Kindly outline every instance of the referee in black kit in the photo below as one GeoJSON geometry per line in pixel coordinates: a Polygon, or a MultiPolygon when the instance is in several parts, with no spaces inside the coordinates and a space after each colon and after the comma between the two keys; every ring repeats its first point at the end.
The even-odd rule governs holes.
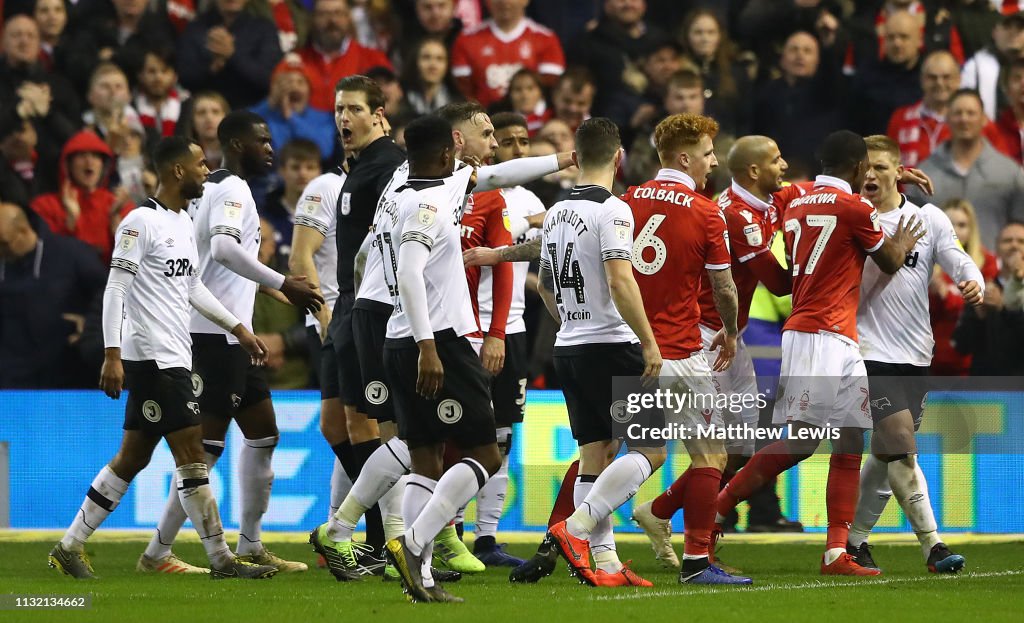
{"type": "MultiPolygon", "coordinates": [[[[353,75],[340,80],[336,85],[335,116],[346,152],[357,154],[340,193],[337,209],[337,273],[339,294],[328,330],[328,337],[336,354],[341,398],[352,447],[352,467],[356,473],[348,473],[354,482],[368,458],[380,444],[379,435],[374,421],[368,420],[351,320],[351,315],[356,295],[354,268],[356,255],[371,226],[379,197],[395,171],[407,158],[405,152],[387,135],[384,114],[385,98],[378,84],[367,76],[353,75]]],[[[383,560],[384,533],[379,511],[375,505],[367,514],[367,544],[374,546],[374,556],[383,560]]]]}

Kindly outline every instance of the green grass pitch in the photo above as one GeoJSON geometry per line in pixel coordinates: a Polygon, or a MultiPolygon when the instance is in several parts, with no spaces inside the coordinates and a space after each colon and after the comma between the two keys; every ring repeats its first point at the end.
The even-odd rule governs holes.
{"type": "MultiPolygon", "coordinates": [[[[755,538],[727,535],[720,553],[725,561],[755,577],[755,587],[743,589],[707,588],[678,585],[676,573],[659,568],[642,536],[631,535],[620,537],[619,558],[633,561],[633,568],[656,585],[653,589],[598,589],[583,587],[569,577],[562,562],[552,576],[535,585],[510,585],[506,569],[494,569],[446,586],[468,602],[459,605],[407,603],[397,583],[385,583],[376,578],[343,585],[314,565],[315,557],[302,535],[265,534],[265,540],[279,556],[309,562],[311,571],[262,581],[210,581],[207,577],[143,575],[134,571],[135,562],[145,543],[143,534],[100,531],[87,548],[100,579],[79,583],[46,566],[47,554],[59,533],[0,532],[0,595],[91,594],[92,604],[89,610],[1,611],[0,621],[90,621],[115,622],[248,621],[294,623],[325,621],[347,623],[387,621],[500,623],[506,621],[534,623],[628,621],[694,621],[759,623],[763,621],[948,621],[972,623],[1024,620],[1024,539],[951,537],[950,546],[967,557],[967,569],[957,576],[937,576],[926,572],[917,543],[904,537],[877,538],[874,554],[886,574],[870,579],[822,577],[817,571],[824,535],[755,538]]],[[[198,564],[206,559],[193,535],[184,536],[174,551],[187,560],[198,564]]],[[[525,557],[533,553],[538,535],[511,535],[510,553],[525,557]]]]}

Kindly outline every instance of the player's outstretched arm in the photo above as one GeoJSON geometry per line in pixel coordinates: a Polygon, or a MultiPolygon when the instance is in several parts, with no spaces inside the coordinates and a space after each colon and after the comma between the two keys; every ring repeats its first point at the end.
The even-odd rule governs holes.
{"type": "Polygon", "coordinates": [[[325,301],[317,288],[308,283],[303,276],[287,277],[262,264],[254,257],[247,253],[233,236],[226,234],[216,234],[211,239],[211,254],[214,260],[239,275],[267,287],[280,290],[293,305],[315,313],[325,301]]]}
{"type": "Polygon", "coordinates": [[[429,399],[436,397],[444,383],[444,370],[436,349],[433,331],[430,321],[424,273],[430,251],[424,244],[411,240],[402,244],[400,248],[397,270],[397,283],[402,309],[407,317],[419,350],[416,391],[422,396],[429,399]]]}
{"type": "Polygon", "coordinates": [[[476,247],[463,252],[464,263],[467,267],[480,266],[493,266],[503,262],[533,261],[540,258],[541,238],[537,237],[526,242],[512,246],[495,249],[484,247],[476,247]]]}
{"type": "Polygon", "coordinates": [[[747,261],[747,265],[758,280],[775,296],[784,296],[792,293],[792,283],[791,272],[781,265],[772,252],[768,251],[759,254],[747,261]]]}
{"type": "MultiPolygon", "coordinates": [[[[292,250],[289,259],[289,269],[292,274],[305,275],[310,286],[319,289],[320,279],[313,258],[322,245],[325,239],[324,234],[316,228],[296,223],[293,231],[292,250]]],[[[327,305],[323,305],[315,315],[320,325],[320,335],[322,340],[326,335],[326,330],[331,318],[331,310],[327,305]]]]}
{"type": "Polygon", "coordinates": [[[893,236],[884,238],[881,247],[869,254],[882,271],[888,274],[895,274],[905,262],[906,256],[914,247],[919,239],[926,233],[923,222],[915,216],[906,221],[901,217],[893,236]]]}
{"type": "Polygon", "coordinates": [[[643,376],[649,378],[659,376],[662,365],[662,358],[644,309],[641,293],[634,277],[632,263],[624,259],[609,259],[604,261],[607,282],[612,300],[619,313],[640,340],[644,355],[645,369],[643,376]]]}
{"type": "Polygon", "coordinates": [[[737,349],[738,324],[738,293],[729,268],[718,270],[707,270],[711,284],[716,308],[723,322],[723,327],[714,338],[711,345],[711,351],[717,350],[718,354],[713,366],[714,371],[724,371],[730,367],[737,349]]]}
{"type": "Polygon", "coordinates": [[[476,185],[472,192],[481,192],[501,188],[509,188],[527,183],[572,166],[571,152],[563,152],[547,156],[537,156],[510,160],[499,164],[482,166],[477,169],[477,176],[476,185]]]}
{"type": "Polygon", "coordinates": [[[99,386],[109,398],[118,399],[124,384],[124,374],[121,359],[121,340],[124,300],[135,278],[135,273],[115,266],[111,268],[102,302],[102,329],[105,348],[105,354],[102,366],[99,386]]]}

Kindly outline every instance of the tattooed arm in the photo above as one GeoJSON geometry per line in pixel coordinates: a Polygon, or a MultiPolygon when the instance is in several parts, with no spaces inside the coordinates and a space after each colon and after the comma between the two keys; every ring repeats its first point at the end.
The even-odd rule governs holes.
{"type": "Polygon", "coordinates": [[[717,333],[712,341],[710,350],[718,350],[718,356],[713,366],[714,371],[727,370],[736,354],[738,330],[737,326],[738,308],[738,296],[736,286],[732,278],[730,269],[726,268],[722,270],[707,270],[712,287],[715,306],[722,320],[723,328],[717,333]]]}
{"type": "Polygon", "coordinates": [[[464,262],[467,267],[478,266],[492,266],[504,262],[534,261],[540,258],[541,238],[537,237],[529,241],[517,245],[495,249],[480,247],[469,249],[463,253],[464,262]]]}

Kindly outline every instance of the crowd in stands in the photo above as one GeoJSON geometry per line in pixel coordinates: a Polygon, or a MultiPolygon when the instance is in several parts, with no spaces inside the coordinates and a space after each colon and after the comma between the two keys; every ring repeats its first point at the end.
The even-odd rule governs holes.
{"type": "MultiPolygon", "coordinates": [[[[905,165],[920,168],[934,180],[934,196],[907,195],[945,208],[964,246],[990,280],[984,306],[966,311],[956,286],[937,273],[931,285],[937,375],[1017,374],[1024,370],[1024,303],[1020,294],[1024,263],[1024,3],[1007,0],[309,0],[0,0],[0,387],[94,387],[102,354],[98,313],[115,227],[128,211],[156,189],[148,151],[161,136],[186,135],[202,146],[212,170],[222,161],[216,126],[229,111],[247,107],[267,120],[276,154],[275,174],[250,181],[264,224],[263,261],[286,269],[294,208],[304,185],[323,170],[344,161],[333,116],[335,83],[358,72],[378,80],[387,95],[387,116],[397,142],[407,122],[455,100],[477,100],[492,112],[513,111],[527,117],[535,155],[572,150],[575,128],[592,114],[616,121],[628,150],[619,180],[624,187],[651,179],[660,168],[652,139],[654,125],[668,114],[695,112],[714,116],[722,129],[714,142],[721,161],[736,137],[759,133],[775,138],[789,164],[789,179],[805,181],[817,173],[815,151],[825,134],[844,127],[865,135],[888,134],[899,143],[905,165]]],[[[277,387],[305,387],[308,383],[299,311],[258,304],[256,328],[270,343],[277,387]]],[[[536,340],[533,375],[542,384],[552,329],[540,306],[534,305],[529,317],[536,340]]],[[[530,186],[549,207],[574,184],[574,168],[530,186]]],[[[720,165],[708,187],[711,195],[728,188],[730,173],[720,165]]]]}

